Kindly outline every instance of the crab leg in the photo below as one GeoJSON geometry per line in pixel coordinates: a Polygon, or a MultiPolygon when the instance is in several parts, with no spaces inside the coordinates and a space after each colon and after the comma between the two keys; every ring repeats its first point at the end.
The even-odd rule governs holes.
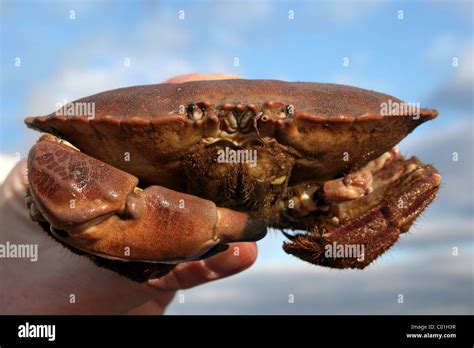
{"type": "Polygon", "coordinates": [[[113,259],[146,261],[151,262],[177,262],[196,258],[211,254],[213,250],[222,250],[225,243],[241,241],[253,241],[263,238],[266,233],[266,228],[263,222],[251,219],[247,214],[218,207],[211,201],[174,191],[158,186],[151,186],[143,190],[137,187],[138,181],[136,177],[86,155],[77,150],[67,143],[51,135],[44,135],[30,151],[28,162],[28,176],[31,198],[27,200],[32,218],[37,221],[46,220],[51,226],[51,231],[56,238],[71,246],[91,254],[113,259]]]}
{"type": "Polygon", "coordinates": [[[398,147],[394,147],[389,151],[383,154],[376,159],[371,161],[363,168],[353,173],[351,173],[341,178],[328,181],[323,184],[318,193],[319,199],[326,203],[339,203],[360,198],[373,192],[377,184],[381,185],[380,182],[374,182],[374,175],[383,168],[388,166],[388,164],[402,158],[399,151],[398,147]]]}
{"type": "Polygon", "coordinates": [[[422,164],[416,157],[406,160],[400,158],[396,159],[373,173],[373,192],[363,197],[342,203],[334,203],[329,205],[328,215],[321,214],[316,218],[310,216],[306,217],[306,224],[313,224],[313,233],[290,236],[291,242],[283,244],[285,251],[311,263],[336,268],[364,268],[396,242],[400,234],[406,232],[414,221],[436,196],[441,181],[441,177],[432,166],[422,164]],[[330,230],[325,229],[332,224],[330,230]]]}
{"type": "MultiPolygon", "coordinates": [[[[377,188],[385,183],[379,176],[375,178],[376,172],[381,173],[383,168],[388,166],[392,162],[402,159],[398,147],[394,147],[374,160],[370,161],[366,166],[343,177],[327,181],[322,184],[311,184],[305,183],[301,188],[296,190],[297,194],[286,201],[293,203],[285,207],[283,203],[280,207],[286,217],[292,219],[285,210],[291,210],[291,214],[298,217],[303,217],[315,212],[326,210],[330,204],[337,204],[358,199],[370,194],[377,188]]],[[[393,175],[389,175],[389,180],[394,180],[394,175],[399,174],[399,170],[393,175]]],[[[298,222],[298,219],[293,219],[294,222],[298,222]]]]}

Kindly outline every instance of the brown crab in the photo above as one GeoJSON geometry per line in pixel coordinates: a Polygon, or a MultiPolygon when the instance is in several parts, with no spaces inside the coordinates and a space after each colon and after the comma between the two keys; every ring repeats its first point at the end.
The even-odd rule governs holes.
{"type": "Polygon", "coordinates": [[[331,84],[236,79],[141,86],[112,90],[78,100],[47,116],[25,119],[28,127],[46,132],[30,151],[28,162],[29,189],[27,203],[32,219],[40,224],[56,239],[74,251],[86,255],[98,264],[140,281],[161,276],[181,261],[204,258],[226,249],[230,242],[260,240],[266,233],[267,227],[304,231],[296,234],[284,233],[290,239],[283,247],[285,251],[311,263],[336,268],[363,268],[391,247],[435,197],[440,183],[440,177],[432,166],[423,164],[416,158],[404,159],[395,146],[418,125],[437,116],[436,109],[405,109],[406,104],[394,97],[353,87],[331,84]]]}

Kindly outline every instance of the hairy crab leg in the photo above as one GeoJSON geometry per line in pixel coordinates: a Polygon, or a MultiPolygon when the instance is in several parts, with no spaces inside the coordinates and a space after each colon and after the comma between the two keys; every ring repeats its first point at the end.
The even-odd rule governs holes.
{"type": "Polygon", "coordinates": [[[253,241],[263,238],[266,233],[265,222],[251,219],[247,214],[217,207],[210,201],[157,186],[153,186],[143,189],[137,187],[138,181],[136,177],[86,155],[59,139],[51,135],[44,135],[30,151],[28,162],[28,177],[31,197],[26,199],[32,218],[37,221],[47,221],[51,226],[51,231],[55,237],[66,244],[90,254],[118,260],[170,263],[199,258],[225,249],[224,243],[242,241],[253,241]]]}
{"type": "Polygon", "coordinates": [[[440,185],[441,177],[432,166],[423,164],[415,157],[405,161],[400,157],[390,162],[373,173],[373,192],[363,197],[342,203],[334,203],[329,205],[328,214],[323,213],[316,218],[309,216],[305,217],[307,226],[312,224],[312,232],[290,236],[291,242],[283,244],[285,251],[311,263],[336,268],[364,268],[393,245],[397,241],[399,234],[407,231],[414,221],[421,213],[435,198],[440,185]],[[333,224],[332,228],[321,233],[322,225],[327,226],[333,224]]]}

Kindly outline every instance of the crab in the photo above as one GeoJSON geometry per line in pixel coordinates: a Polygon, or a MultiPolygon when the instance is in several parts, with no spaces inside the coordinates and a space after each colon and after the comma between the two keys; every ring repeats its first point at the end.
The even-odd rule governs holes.
{"type": "Polygon", "coordinates": [[[28,158],[29,187],[26,198],[31,219],[39,224],[56,240],[73,251],[89,258],[97,264],[137,281],[144,281],[164,275],[178,263],[207,258],[228,248],[230,243],[241,241],[257,241],[265,236],[268,228],[280,229],[289,240],[283,244],[284,251],[310,263],[333,268],[364,268],[392,246],[436,196],[441,178],[433,166],[424,164],[415,157],[404,159],[396,145],[420,124],[436,117],[438,112],[433,109],[412,110],[402,101],[391,96],[350,86],[317,83],[233,79],[217,81],[195,81],[177,84],[160,84],[116,89],[80,99],[47,116],[29,117],[25,120],[27,126],[45,133],[31,149],[28,158]]]}

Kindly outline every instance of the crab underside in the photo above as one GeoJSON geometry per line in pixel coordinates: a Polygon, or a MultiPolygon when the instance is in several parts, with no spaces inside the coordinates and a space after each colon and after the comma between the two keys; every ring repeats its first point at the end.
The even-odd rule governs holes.
{"type": "Polygon", "coordinates": [[[393,245],[436,196],[441,179],[434,167],[422,163],[415,157],[404,159],[395,145],[419,124],[436,116],[436,110],[424,109],[387,116],[380,113],[383,103],[403,103],[392,97],[347,86],[271,81],[224,80],[124,88],[75,101],[73,114],[58,114],[26,119],[27,126],[49,133],[43,136],[31,150],[28,161],[29,190],[26,199],[31,218],[66,247],[91,259],[97,264],[138,281],[161,277],[179,262],[206,258],[226,249],[230,242],[255,241],[264,237],[269,226],[283,231],[289,240],[283,247],[285,251],[313,264],[335,268],[364,268],[393,245]],[[95,115],[78,114],[75,106],[94,103],[95,115]]]}

